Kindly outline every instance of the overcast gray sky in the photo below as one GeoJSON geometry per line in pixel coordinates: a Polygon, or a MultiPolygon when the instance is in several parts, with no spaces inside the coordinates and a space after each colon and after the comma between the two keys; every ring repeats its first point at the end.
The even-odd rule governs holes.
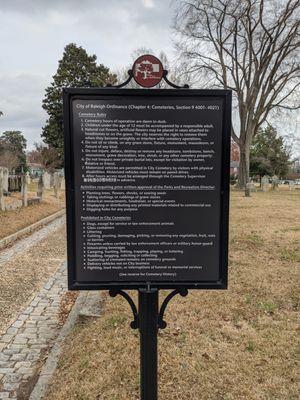
{"type": "MultiPolygon", "coordinates": [[[[61,59],[65,45],[72,42],[84,47],[89,54],[96,54],[99,62],[107,66],[114,72],[123,67],[131,64],[133,51],[141,47],[151,48],[154,53],[165,52],[170,60],[175,56],[172,41],[172,22],[176,0],[0,0],[0,61],[0,109],[4,114],[0,119],[0,134],[6,130],[19,130],[23,132],[28,142],[28,149],[32,149],[34,141],[39,141],[43,126],[47,117],[41,106],[45,91],[57,69],[59,59],[61,59]]],[[[281,116],[272,120],[279,133],[286,135],[290,133],[299,136],[299,122],[300,118],[299,113],[283,120],[281,116]]],[[[294,148],[295,154],[300,154],[300,141],[294,148]]]]}
{"type": "Polygon", "coordinates": [[[0,0],[0,30],[1,34],[0,47],[0,109],[4,114],[0,119],[0,133],[6,130],[19,130],[23,132],[28,142],[28,148],[32,148],[34,141],[40,141],[41,130],[47,116],[41,106],[45,91],[57,69],[58,61],[62,56],[65,45],[72,42],[84,47],[89,54],[97,54],[98,62],[104,64],[114,71],[127,65],[132,62],[131,55],[134,50],[141,47],[151,48],[156,54],[163,50],[172,60],[173,50],[171,32],[171,26],[173,14],[172,4],[171,0],[25,0],[0,0]]]}

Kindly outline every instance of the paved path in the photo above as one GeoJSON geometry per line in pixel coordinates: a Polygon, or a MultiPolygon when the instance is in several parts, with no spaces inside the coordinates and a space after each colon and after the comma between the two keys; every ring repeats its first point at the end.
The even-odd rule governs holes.
{"type": "Polygon", "coordinates": [[[3,267],[4,264],[14,257],[25,252],[29,248],[48,236],[48,235],[56,230],[65,223],[65,215],[56,219],[44,227],[33,233],[29,236],[22,239],[18,241],[10,247],[0,252],[0,267],[3,267]]]}
{"type": "Polygon", "coordinates": [[[35,377],[39,366],[39,362],[48,348],[52,345],[60,330],[58,320],[60,299],[67,290],[66,263],[63,263],[59,269],[48,281],[31,302],[26,310],[20,314],[7,330],[5,334],[0,337],[0,399],[17,399],[25,389],[27,383],[35,377]]]}

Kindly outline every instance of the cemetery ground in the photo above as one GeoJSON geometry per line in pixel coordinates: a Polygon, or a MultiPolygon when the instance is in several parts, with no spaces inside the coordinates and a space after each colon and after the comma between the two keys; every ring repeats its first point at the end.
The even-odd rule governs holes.
{"type": "MultiPolygon", "coordinates": [[[[65,221],[64,210],[65,204],[64,193],[54,196],[53,190],[44,190],[42,201],[37,202],[26,207],[13,209],[0,212],[0,289],[0,399],[26,399],[36,375],[36,369],[45,355],[53,338],[59,330],[69,311],[69,303],[74,303],[75,298],[66,293],[65,272],[61,267],[66,258],[65,245],[65,221]],[[25,334],[30,335],[30,339],[23,338],[25,334]],[[32,344],[28,345],[29,340],[32,344]]],[[[5,197],[5,203],[14,205],[20,201],[21,193],[13,192],[10,197],[5,197]]],[[[29,187],[28,198],[36,198],[36,184],[29,187]]]]}
{"type": "MultiPolygon", "coordinates": [[[[0,299],[0,335],[8,323],[38,290],[44,281],[54,273],[58,263],[63,261],[66,257],[64,245],[60,244],[65,242],[65,229],[58,224],[58,231],[51,233],[51,229],[44,229],[47,231],[41,236],[46,238],[41,240],[32,238],[31,233],[27,235],[28,237],[26,246],[20,245],[19,254],[14,255],[14,242],[9,244],[8,248],[12,247],[11,254],[3,255],[0,250],[0,266],[1,270],[0,281],[1,292],[0,299]]],[[[42,202],[8,211],[0,211],[0,240],[18,232],[22,229],[27,227],[65,208],[65,198],[64,191],[59,193],[59,197],[55,197],[52,190],[45,190],[44,190],[42,202]]],[[[20,192],[12,192],[11,196],[5,198],[5,203],[12,203],[16,200],[20,200],[21,196],[20,192]]],[[[36,184],[32,182],[28,188],[28,198],[32,198],[36,196],[36,184]]]]}
{"type": "MultiPolygon", "coordinates": [[[[45,189],[43,199],[41,203],[29,205],[28,207],[22,207],[15,210],[7,211],[0,211],[0,239],[1,239],[14,233],[64,208],[65,206],[64,191],[60,192],[59,197],[55,197],[52,190],[45,189]]],[[[21,199],[21,194],[17,192],[12,194],[11,197],[6,197],[4,201],[8,204],[21,199]]],[[[28,198],[32,198],[36,196],[36,184],[31,183],[28,188],[28,198]]]]}
{"type": "MultiPolygon", "coordinates": [[[[231,192],[231,203],[229,271],[229,287],[227,291],[204,291],[190,290],[186,298],[176,297],[169,305],[165,318],[168,324],[167,328],[159,333],[159,388],[160,398],[166,400],[199,400],[204,399],[219,400],[262,399],[295,400],[299,398],[300,387],[299,378],[300,335],[299,310],[300,304],[299,281],[300,249],[300,191],[271,191],[266,193],[258,192],[253,194],[251,198],[245,198],[241,192],[231,192]]],[[[46,400],[118,400],[139,399],[139,333],[130,329],[131,314],[128,304],[121,298],[111,298],[103,291],[103,309],[101,318],[80,319],[65,342],[55,375],[48,390],[46,400]]]]}

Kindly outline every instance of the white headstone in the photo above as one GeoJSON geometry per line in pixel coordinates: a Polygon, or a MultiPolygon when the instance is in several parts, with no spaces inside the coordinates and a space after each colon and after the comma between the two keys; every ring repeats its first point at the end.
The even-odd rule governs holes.
{"type": "Polygon", "coordinates": [[[29,172],[26,172],[27,184],[30,184],[31,182],[31,178],[29,172]]]}
{"type": "Polygon", "coordinates": [[[55,172],[54,175],[54,180],[53,184],[54,190],[54,195],[55,197],[59,197],[59,191],[61,188],[61,178],[58,172],[55,172]]]}
{"type": "Polygon", "coordinates": [[[278,188],[279,183],[279,179],[277,175],[274,175],[272,178],[272,188],[273,190],[277,190],[278,188]]]}
{"type": "Polygon", "coordinates": [[[37,197],[40,197],[42,201],[44,194],[44,182],[42,174],[39,178],[38,183],[37,193],[37,197]]]}
{"type": "Polygon", "coordinates": [[[289,189],[290,191],[295,190],[295,182],[293,181],[289,181],[289,189]]]}
{"type": "Polygon", "coordinates": [[[4,201],[3,186],[3,180],[4,182],[3,175],[3,169],[4,168],[0,167],[0,211],[4,211],[5,209],[4,201]]]}
{"type": "Polygon", "coordinates": [[[45,189],[50,189],[51,187],[51,174],[50,174],[46,171],[45,173],[44,171],[43,178],[43,184],[45,189]]]}
{"type": "Polygon", "coordinates": [[[65,179],[63,176],[61,179],[61,189],[64,190],[65,190],[65,179]]]}
{"type": "Polygon", "coordinates": [[[265,193],[269,188],[269,178],[265,175],[264,175],[261,180],[262,191],[263,190],[265,193]]]}
{"type": "Polygon", "coordinates": [[[27,176],[28,175],[24,174],[22,176],[22,184],[21,188],[22,200],[22,205],[25,207],[29,206],[28,205],[28,195],[27,190],[28,192],[28,185],[27,176]]]}
{"type": "Polygon", "coordinates": [[[3,190],[7,192],[8,190],[8,182],[9,172],[8,168],[2,167],[1,167],[3,171],[3,190]]]}
{"type": "Polygon", "coordinates": [[[251,192],[255,192],[256,190],[255,186],[253,182],[249,182],[246,184],[246,188],[251,192]]]}

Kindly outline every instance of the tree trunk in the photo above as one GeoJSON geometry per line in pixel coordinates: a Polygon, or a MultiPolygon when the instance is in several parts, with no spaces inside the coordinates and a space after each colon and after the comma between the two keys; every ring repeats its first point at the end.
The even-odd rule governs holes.
{"type": "Polygon", "coordinates": [[[246,170],[245,157],[243,152],[241,150],[240,153],[240,159],[239,166],[238,179],[238,183],[237,185],[239,189],[244,189],[246,185],[246,170]]]}
{"type": "Polygon", "coordinates": [[[238,188],[241,189],[245,189],[245,196],[248,197],[250,196],[250,190],[247,184],[250,183],[249,173],[250,161],[250,145],[246,144],[244,144],[240,145],[240,162],[239,167],[238,184],[238,188]]]}

